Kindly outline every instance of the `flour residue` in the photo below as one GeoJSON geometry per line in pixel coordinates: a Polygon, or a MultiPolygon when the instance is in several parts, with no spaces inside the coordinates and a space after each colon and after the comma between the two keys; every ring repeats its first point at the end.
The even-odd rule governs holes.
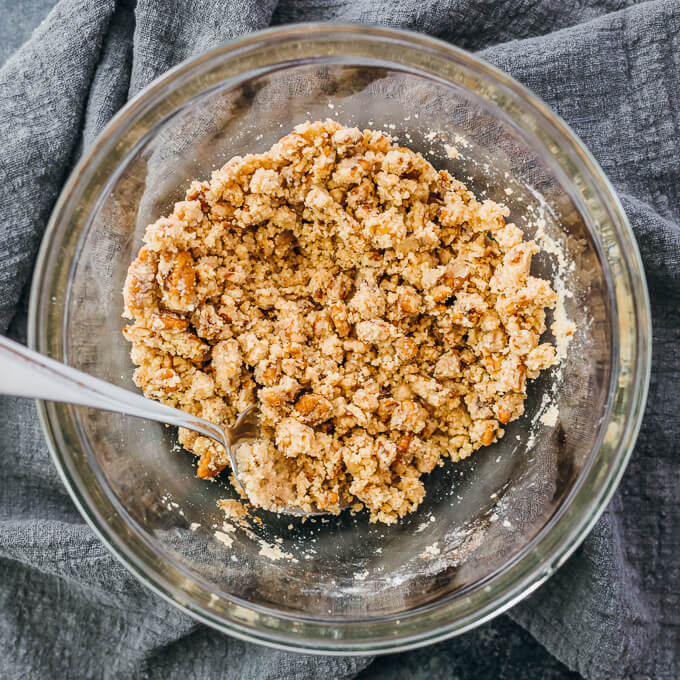
{"type": "Polygon", "coordinates": [[[226,533],[218,530],[214,534],[215,538],[222,543],[228,547],[231,547],[233,543],[233,538],[226,533]]]}
{"type": "Polygon", "coordinates": [[[540,422],[544,425],[550,427],[554,427],[557,423],[559,415],[559,411],[556,405],[552,404],[542,415],[540,418],[540,422]]]}
{"type": "Polygon", "coordinates": [[[454,146],[447,144],[444,145],[444,146],[446,153],[449,158],[454,159],[458,158],[459,154],[459,153],[458,149],[454,146]]]}
{"type": "Polygon", "coordinates": [[[289,553],[285,553],[278,545],[270,544],[259,538],[260,548],[259,554],[273,561],[284,559],[294,560],[293,555],[289,553]]]}
{"type": "Polygon", "coordinates": [[[422,558],[428,560],[433,558],[440,554],[441,550],[436,542],[431,545],[427,546],[426,547],[421,555],[422,558]]]}
{"type": "Polygon", "coordinates": [[[574,268],[574,262],[568,263],[564,248],[545,232],[546,222],[545,218],[541,216],[535,220],[536,230],[535,238],[540,241],[542,250],[552,255],[556,258],[558,266],[555,274],[553,287],[557,296],[557,300],[553,315],[554,320],[551,326],[551,330],[555,338],[558,359],[563,360],[566,356],[569,345],[576,329],[575,324],[568,318],[565,305],[565,299],[573,294],[566,287],[564,273],[574,268]]]}

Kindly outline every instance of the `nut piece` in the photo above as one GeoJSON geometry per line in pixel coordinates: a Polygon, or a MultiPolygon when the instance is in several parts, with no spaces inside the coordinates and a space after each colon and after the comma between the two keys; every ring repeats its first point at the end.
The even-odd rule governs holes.
{"type": "Polygon", "coordinates": [[[196,305],[196,275],[193,258],[189,252],[181,251],[176,254],[169,264],[169,272],[163,279],[162,283],[163,295],[162,299],[168,308],[174,311],[193,311],[196,305]]]}
{"type": "Polygon", "coordinates": [[[404,363],[412,360],[417,356],[418,348],[415,342],[411,338],[405,337],[396,339],[394,343],[395,352],[400,361],[404,363]]]}
{"type": "Polygon", "coordinates": [[[504,425],[522,415],[524,411],[524,396],[520,393],[508,393],[499,399],[495,405],[493,410],[500,423],[504,425]]]}
{"type": "Polygon", "coordinates": [[[413,315],[419,313],[421,309],[422,301],[420,294],[411,286],[400,286],[397,290],[397,302],[399,310],[406,315],[413,315]]]}
{"type": "Polygon", "coordinates": [[[303,394],[297,402],[294,408],[307,422],[314,424],[318,424],[327,420],[332,414],[332,405],[330,401],[321,395],[313,393],[303,394]]]}
{"type": "Polygon", "coordinates": [[[488,420],[484,421],[479,421],[475,424],[473,436],[477,436],[481,445],[486,446],[490,445],[496,438],[498,430],[498,423],[494,420],[488,420]]]}
{"type": "Polygon", "coordinates": [[[413,452],[409,457],[409,448],[414,436],[411,432],[402,434],[397,442],[396,449],[397,461],[402,462],[408,462],[413,455],[413,452]]]}
{"type": "Polygon", "coordinates": [[[348,315],[346,306],[342,302],[338,302],[331,305],[329,309],[329,314],[339,336],[341,337],[345,337],[350,334],[351,327],[348,321],[348,315]]]}
{"type": "Polygon", "coordinates": [[[197,476],[202,479],[209,479],[218,475],[226,466],[225,464],[218,463],[214,461],[214,457],[212,451],[207,451],[200,457],[197,469],[197,476]]]}
{"type": "Polygon", "coordinates": [[[179,331],[187,329],[189,325],[189,321],[185,319],[177,314],[164,310],[159,310],[159,312],[151,316],[151,329],[155,331],[179,331]]]}

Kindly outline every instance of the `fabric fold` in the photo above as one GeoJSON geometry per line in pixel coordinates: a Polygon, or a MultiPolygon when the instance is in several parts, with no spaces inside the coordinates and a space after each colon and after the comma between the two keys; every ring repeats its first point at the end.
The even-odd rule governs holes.
{"type": "Polygon", "coordinates": [[[259,0],[252,2],[245,0],[233,2],[217,3],[212,0],[169,0],[160,4],[155,0],[138,0],[135,10],[135,27],[132,70],[129,95],[133,95],[170,68],[191,57],[196,56],[245,34],[268,26],[278,0],[259,0]]]}
{"type": "MultiPolygon", "coordinates": [[[[369,0],[167,0],[55,0],[55,7],[30,38],[0,69],[0,333],[7,331],[26,291],[41,235],[62,185],[80,150],[89,146],[122,104],[170,67],[256,29],[293,21],[362,22],[425,31],[469,49],[482,49],[481,56],[518,79],[553,107],[583,140],[617,189],[638,240],[652,298],[654,359],[650,395],[640,436],[619,491],[583,545],[547,583],[509,614],[554,656],[589,680],[680,677],[680,492],[676,483],[680,432],[680,369],[677,353],[680,342],[680,110],[676,103],[680,82],[680,5],[672,0],[631,3],[620,0],[588,0],[583,2],[483,0],[373,2],[369,0]]],[[[5,678],[51,677],[68,672],[72,677],[323,678],[352,678],[371,661],[357,658],[319,658],[267,649],[227,637],[198,624],[138,583],[101,545],[72,505],[49,458],[32,403],[0,397],[0,649],[5,678]]],[[[394,678],[411,677],[407,654],[396,667],[394,678]]],[[[21,324],[9,328],[21,337],[21,324]]],[[[488,628],[467,634],[481,637],[488,628]]]]}
{"type": "Polygon", "coordinates": [[[3,207],[4,227],[0,234],[0,332],[6,330],[13,315],[21,293],[29,278],[39,242],[51,209],[72,162],[74,149],[81,135],[82,120],[94,70],[97,64],[103,38],[114,9],[113,0],[91,3],[86,0],[66,0],[57,6],[35,32],[30,42],[10,58],[0,71],[0,138],[4,141],[0,162],[0,203],[3,207]]]}

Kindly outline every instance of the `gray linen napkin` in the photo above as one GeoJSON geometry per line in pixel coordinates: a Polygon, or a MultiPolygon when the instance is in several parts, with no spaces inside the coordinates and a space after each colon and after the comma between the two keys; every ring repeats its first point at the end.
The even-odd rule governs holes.
{"type": "MultiPolygon", "coordinates": [[[[680,415],[680,310],[680,107],[680,4],[671,0],[634,3],[623,0],[582,0],[576,4],[552,0],[382,0],[137,0],[61,0],[28,40],[0,70],[0,331],[24,338],[25,295],[35,255],[49,213],[73,162],[126,100],[173,64],[252,30],[290,21],[319,20],[372,23],[425,31],[480,53],[538,93],[571,124],[595,155],[619,191],[641,246],[652,298],[654,363],[649,402],[640,437],[619,492],[582,547],[545,586],[509,613],[552,654],[586,678],[680,678],[680,415]]],[[[72,505],[48,457],[32,403],[0,397],[0,667],[5,678],[129,678],[351,678],[370,662],[365,659],[320,659],[265,649],[222,636],[190,620],[136,583],[96,540],[72,505]]],[[[419,665],[430,678],[474,677],[485,666],[477,659],[474,672],[457,663],[425,663],[430,652],[415,652],[390,658],[361,677],[411,678],[419,665]]],[[[574,677],[537,654],[535,664],[514,675],[509,661],[495,667],[499,677],[574,677]]],[[[0,44],[18,24],[14,2],[0,0],[0,44]]],[[[483,647],[483,630],[436,647],[443,660],[473,638],[483,647]]],[[[511,637],[509,644],[522,644],[508,621],[485,628],[511,637]]],[[[26,5],[43,12],[54,0],[34,0],[26,5]]]]}

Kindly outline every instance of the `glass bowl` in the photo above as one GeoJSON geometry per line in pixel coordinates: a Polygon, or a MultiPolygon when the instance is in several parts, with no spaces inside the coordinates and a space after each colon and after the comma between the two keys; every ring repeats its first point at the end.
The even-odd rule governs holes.
{"type": "Polygon", "coordinates": [[[231,547],[215,538],[223,519],[215,500],[236,495],[225,480],[211,484],[194,477],[195,457],[178,449],[174,430],[129,417],[52,403],[39,404],[43,427],[57,466],[77,506],[107,546],[143,583],[199,620],[237,637],[297,651],[358,654],[407,649],[461,633],[510,607],[541,584],[574,551],[603,510],[623,472],[641,421],[650,371],[650,319],[648,298],[638,251],[621,205],[599,167],[568,127],[541,102],[511,78],[462,50],[418,34],[357,26],[299,25],[259,32],[172,69],[129,103],[112,121],[79,163],[56,205],[42,245],[32,288],[29,336],[34,349],[111,382],[134,390],[128,345],[121,335],[122,285],[146,225],[171,209],[193,178],[204,178],[234,155],[262,151],[300,122],[331,116],[352,126],[382,128],[464,181],[477,193],[508,204],[512,219],[531,236],[540,224],[553,254],[538,256],[535,269],[562,287],[565,312],[578,326],[563,365],[530,384],[526,414],[507,428],[506,438],[463,462],[439,467],[426,479],[427,497],[419,510],[393,526],[369,524],[364,514],[302,521],[261,512],[249,531],[236,530],[231,547]],[[277,547],[289,557],[273,561],[265,545],[277,547]]]}

